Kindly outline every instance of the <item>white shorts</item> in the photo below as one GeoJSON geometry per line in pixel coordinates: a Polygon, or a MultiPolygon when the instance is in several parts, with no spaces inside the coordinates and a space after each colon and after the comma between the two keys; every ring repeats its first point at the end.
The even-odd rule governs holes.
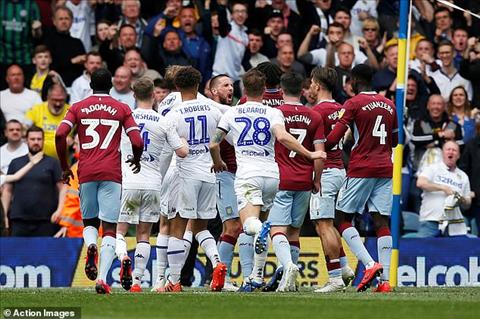
{"type": "MultiPolygon", "coordinates": [[[[177,210],[180,217],[187,219],[212,219],[216,217],[216,200],[215,183],[211,183],[198,180],[179,177],[179,182],[178,203],[177,210]]],[[[169,214],[169,219],[173,218],[169,214]]]]}
{"type": "Polygon", "coordinates": [[[216,174],[217,184],[217,207],[222,223],[228,220],[232,219],[239,218],[238,210],[237,205],[237,201],[234,188],[235,174],[225,171],[216,174]]]}
{"type": "Polygon", "coordinates": [[[239,211],[245,207],[249,203],[255,206],[262,206],[260,211],[265,212],[269,211],[273,204],[279,185],[279,179],[267,177],[257,177],[246,179],[244,179],[237,177],[234,184],[235,192],[237,199],[237,204],[239,211]]]}
{"type": "Polygon", "coordinates": [[[161,197],[160,210],[161,215],[165,217],[172,218],[176,215],[177,206],[179,189],[179,182],[178,169],[174,166],[169,168],[163,180],[161,189],[160,194],[161,197]]]}
{"type": "Polygon", "coordinates": [[[312,195],[310,201],[310,220],[327,219],[335,219],[335,199],[341,187],[346,175],[345,169],[333,168],[323,170],[321,178],[321,192],[312,195]]]}
{"type": "Polygon", "coordinates": [[[122,191],[121,208],[118,222],[133,224],[138,224],[139,222],[152,223],[156,223],[159,221],[160,213],[160,191],[150,190],[127,189],[122,191]]]}

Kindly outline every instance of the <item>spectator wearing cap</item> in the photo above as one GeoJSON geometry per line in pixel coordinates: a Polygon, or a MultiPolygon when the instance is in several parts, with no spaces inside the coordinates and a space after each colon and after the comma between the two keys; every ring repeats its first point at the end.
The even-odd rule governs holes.
{"type": "Polygon", "coordinates": [[[264,44],[262,48],[261,53],[268,57],[269,59],[273,58],[277,56],[277,45],[276,47],[278,37],[284,29],[284,21],[283,16],[280,10],[273,10],[268,18],[264,32],[265,36],[264,37],[264,44]]]}
{"type": "Polygon", "coordinates": [[[242,66],[245,72],[255,67],[261,63],[269,61],[269,59],[264,55],[260,53],[260,51],[263,45],[263,40],[262,33],[256,29],[251,29],[248,34],[249,42],[247,50],[245,53],[244,58],[242,62],[242,66]]]}
{"type": "Polygon", "coordinates": [[[86,60],[84,64],[85,70],[83,74],[79,77],[72,83],[70,99],[70,103],[75,103],[87,97],[93,93],[93,92],[90,86],[90,78],[93,73],[97,70],[102,67],[102,58],[98,52],[88,52],[86,60]]]}
{"type": "Polygon", "coordinates": [[[132,88],[132,72],[129,67],[124,66],[120,66],[115,73],[112,81],[113,85],[110,91],[110,95],[117,100],[128,105],[133,111],[136,107],[135,99],[132,88]]]}
{"type": "Polygon", "coordinates": [[[75,79],[83,73],[83,65],[86,58],[86,52],[82,42],[78,39],[71,36],[70,31],[73,21],[73,14],[71,10],[64,6],[60,6],[55,8],[53,21],[56,29],[45,33],[44,43],[49,48],[52,55],[52,63],[51,68],[60,74],[67,87],[70,87],[75,79]]]}
{"type": "Polygon", "coordinates": [[[7,89],[0,91],[0,109],[7,121],[14,119],[19,121],[23,124],[27,124],[27,120],[25,117],[25,112],[29,110],[33,105],[41,103],[42,101],[40,97],[35,91],[25,88],[24,83],[24,73],[22,68],[16,64],[12,64],[7,70],[6,80],[8,85],[7,89]]]}
{"type": "Polygon", "coordinates": [[[279,66],[283,73],[291,72],[296,73],[300,75],[304,78],[306,77],[305,67],[299,62],[295,60],[294,50],[292,45],[287,45],[282,46],[278,50],[277,57],[272,59],[271,58],[271,62],[279,66]]]}
{"type": "Polygon", "coordinates": [[[73,21],[70,33],[72,37],[80,39],[82,42],[86,51],[86,52],[90,52],[92,48],[92,43],[91,38],[94,34],[94,30],[95,23],[91,1],[73,0],[69,0],[64,4],[73,12],[73,21]]]}
{"type": "Polygon", "coordinates": [[[236,97],[240,97],[240,79],[241,63],[248,44],[248,36],[246,32],[245,22],[248,17],[247,10],[247,6],[241,2],[234,2],[232,5],[232,14],[231,12],[232,21],[228,23],[226,7],[219,5],[218,10],[219,30],[220,36],[217,43],[217,47],[214,60],[213,69],[213,75],[226,74],[234,81],[234,93],[236,97]]]}
{"type": "Polygon", "coordinates": [[[473,95],[473,91],[471,82],[462,77],[457,70],[454,65],[454,48],[453,44],[449,41],[444,41],[439,44],[437,54],[442,63],[441,68],[432,73],[431,77],[438,87],[440,91],[443,98],[448,101],[450,94],[454,88],[460,85],[464,86],[468,94],[468,98],[471,102],[473,95]]]}
{"type": "Polygon", "coordinates": [[[136,47],[141,48],[142,46],[144,32],[147,25],[147,23],[144,19],[140,17],[140,12],[141,4],[140,0],[131,0],[127,1],[122,1],[122,15],[119,20],[117,25],[119,28],[123,25],[127,24],[134,27],[137,35],[136,40],[136,47]]]}

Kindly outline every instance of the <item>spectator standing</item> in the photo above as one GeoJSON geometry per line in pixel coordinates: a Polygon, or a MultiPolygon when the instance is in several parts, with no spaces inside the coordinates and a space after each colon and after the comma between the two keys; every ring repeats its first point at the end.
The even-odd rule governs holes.
{"type": "Polygon", "coordinates": [[[101,55],[97,52],[89,52],[86,57],[86,60],[84,64],[85,70],[81,76],[76,79],[72,84],[71,90],[70,101],[71,104],[75,103],[83,99],[92,94],[92,90],[90,86],[90,80],[92,73],[102,67],[102,59],[101,55]]]}
{"type": "Polygon", "coordinates": [[[461,169],[457,168],[456,163],[460,156],[460,148],[454,141],[449,141],[444,144],[442,152],[442,161],[428,166],[420,173],[416,186],[423,190],[422,199],[422,204],[420,210],[420,226],[416,237],[438,237],[442,235],[446,236],[463,235],[467,233],[466,226],[460,208],[468,209],[471,203],[470,185],[468,177],[461,169]]]}
{"type": "Polygon", "coordinates": [[[47,33],[44,38],[44,43],[49,48],[52,55],[52,69],[58,72],[62,77],[67,87],[70,87],[75,79],[83,73],[83,65],[86,58],[86,52],[82,42],[78,39],[71,36],[70,31],[73,21],[73,14],[71,10],[64,6],[55,7],[54,16],[54,21],[55,29],[47,33]]]}
{"type": "Polygon", "coordinates": [[[55,132],[58,126],[66,114],[70,106],[66,102],[66,92],[63,86],[59,84],[55,84],[49,88],[47,96],[47,101],[40,104],[36,105],[26,113],[26,118],[31,121],[31,125],[38,127],[43,129],[43,148],[44,154],[54,158],[58,158],[56,153],[55,142],[55,132]]]}
{"type": "Polygon", "coordinates": [[[265,35],[264,40],[264,44],[262,48],[262,54],[266,55],[267,57],[271,59],[277,56],[277,51],[278,49],[276,45],[277,43],[278,37],[284,29],[285,26],[284,23],[283,15],[280,10],[273,10],[268,18],[264,32],[265,35]]]}
{"type": "MultiPolygon", "coordinates": [[[[58,160],[48,156],[44,156],[42,160],[37,164],[20,180],[14,183],[6,183],[2,195],[2,202],[5,212],[9,212],[9,218],[11,226],[11,235],[25,237],[52,236],[58,231],[58,226],[54,223],[62,210],[66,191],[66,187],[61,180],[61,169],[58,160]]],[[[12,161],[9,167],[8,174],[14,174],[29,162],[32,156],[42,151],[44,139],[43,129],[33,126],[27,130],[26,136],[29,153],[12,161]]]]}
{"type": "Polygon", "coordinates": [[[6,84],[4,80],[8,66],[13,63],[17,63],[29,71],[33,70],[32,57],[34,39],[41,38],[41,26],[39,9],[35,0],[24,0],[22,1],[2,1],[0,8],[0,21],[1,25],[0,32],[0,89],[6,88],[6,84]]]}
{"type": "Polygon", "coordinates": [[[30,89],[36,91],[40,96],[41,94],[44,82],[50,70],[50,66],[52,62],[51,54],[49,49],[44,45],[39,45],[35,47],[34,54],[32,61],[35,66],[35,71],[30,82],[30,89]]]}
{"type": "Polygon", "coordinates": [[[19,65],[15,64],[8,67],[6,79],[8,85],[7,89],[0,91],[0,100],[1,102],[0,107],[5,117],[6,121],[13,119],[19,120],[22,124],[26,124],[25,113],[28,110],[34,105],[42,102],[41,98],[36,92],[24,87],[24,74],[22,69],[19,65]]]}
{"type": "Polygon", "coordinates": [[[269,61],[268,57],[259,52],[263,46],[263,42],[262,33],[255,29],[251,29],[253,30],[249,30],[248,37],[249,40],[248,45],[242,64],[244,71],[247,71],[255,67],[261,63],[269,61]]]}
{"type": "Polygon", "coordinates": [[[365,27],[365,22],[369,19],[374,18],[375,20],[378,16],[377,9],[377,1],[367,1],[363,0],[361,1],[356,1],[350,11],[351,16],[351,20],[350,29],[352,34],[358,36],[363,36],[362,32],[365,27]]]}
{"type": "MultiPolygon", "coordinates": [[[[303,19],[305,27],[313,26],[317,26],[319,31],[318,33],[313,34],[308,50],[311,50],[325,47],[327,43],[327,34],[329,25],[334,22],[333,13],[334,13],[334,9],[332,5],[333,0],[316,0],[314,1],[296,1],[297,5],[300,15],[303,19]]],[[[304,30],[308,32],[308,29],[304,30]]]]}
{"type": "Polygon", "coordinates": [[[143,37],[144,32],[147,25],[147,23],[144,19],[140,17],[140,13],[141,3],[139,0],[124,0],[121,7],[122,9],[122,15],[118,24],[119,29],[122,25],[126,24],[130,25],[134,27],[137,35],[136,44],[137,47],[142,47],[143,37]]]}
{"type": "Polygon", "coordinates": [[[460,75],[466,79],[471,81],[473,89],[473,101],[480,101],[480,43],[477,38],[472,37],[468,41],[468,46],[465,52],[464,59],[461,63],[459,71],[460,75]]]}
{"type": "Polygon", "coordinates": [[[113,80],[113,86],[110,91],[110,95],[115,99],[119,101],[128,105],[132,111],[136,108],[136,105],[134,95],[132,89],[132,72],[128,67],[124,66],[120,66],[116,71],[113,80]]]}
{"type": "Polygon", "coordinates": [[[432,73],[431,77],[440,90],[441,94],[445,101],[448,101],[450,94],[454,88],[460,85],[464,86],[467,92],[469,100],[472,100],[473,95],[473,91],[471,82],[462,77],[458,72],[453,63],[454,57],[454,47],[452,43],[448,41],[443,41],[438,46],[438,50],[437,54],[442,63],[441,68],[432,73]]]}
{"type": "Polygon", "coordinates": [[[154,101],[155,109],[158,104],[163,101],[163,100],[171,91],[166,80],[164,79],[157,79],[153,81],[154,85],[154,92],[153,90],[154,97],[154,101]]]}
{"type": "Polygon", "coordinates": [[[279,66],[283,73],[291,72],[296,73],[305,78],[306,74],[304,66],[299,62],[295,60],[294,50],[292,45],[285,45],[278,48],[278,52],[276,58],[271,59],[271,62],[279,66]]]}
{"type": "Polygon", "coordinates": [[[398,39],[392,39],[386,43],[385,48],[385,60],[386,66],[375,74],[373,80],[373,88],[377,91],[388,91],[391,87],[394,82],[396,83],[396,77],[398,54],[398,39]]]}
{"type": "Polygon", "coordinates": [[[13,119],[6,123],[5,135],[8,142],[0,147],[0,154],[1,162],[0,171],[4,174],[8,173],[8,168],[11,161],[16,158],[28,154],[28,148],[26,144],[22,139],[22,123],[17,120],[13,119]]]}
{"type": "Polygon", "coordinates": [[[234,81],[235,94],[236,98],[240,96],[240,85],[239,87],[241,64],[247,45],[248,47],[248,36],[246,32],[245,22],[248,17],[246,4],[235,2],[232,6],[232,21],[229,23],[227,19],[227,11],[225,6],[219,6],[218,10],[218,14],[220,38],[218,39],[217,48],[214,60],[213,69],[213,75],[226,74],[234,81]]]}
{"type": "Polygon", "coordinates": [[[143,77],[147,77],[153,81],[158,78],[161,78],[161,75],[157,71],[152,69],[148,69],[146,64],[144,61],[140,52],[137,48],[134,48],[129,50],[125,53],[124,66],[127,66],[131,70],[132,76],[132,86],[139,79],[143,77]]]}
{"type": "Polygon", "coordinates": [[[470,220],[475,219],[478,233],[477,235],[480,236],[480,178],[477,177],[480,176],[480,122],[476,124],[476,136],[467,143],[460,159],[459,166],[469,177],[470,184],[472,192],[472,205],[470,209],[466,214],[467,219],[470,220]]]}
{"type": "Polygon", "coordinates": [[[479,115],[479,110],[477,109],[472,110],[470,103],[467,98],[467,92],[463,86],[458,86],[453,89],[450,95],[449,100],[447,104],[447,112],[450,118],[462,128],[463,139],[464,145],[471,139],[475,136],[475,118],[478,113],[479,115]]]}
{"type": "Polygon", "coordinates": [[[91,38],[95,33],[95,17],[94,12],[91,6],[92,1],[76,0],[70,0],[65,3],[65,6],[71,10],[73,14],[73,22],[70,31],[71,36],[81,40],[84,46],[86,52],[90,52],[92,48],[92,43],[91,38]]]}
{"type": "Polygon", "coordinates": [[[105,41],[107,40],[111,41],[116,34],[117,32],[117,26],[112,24],[111,23],[110,21],[106,20],[100,20],[96,25],[96,32],[95,43],[92,47],[92,51],[99,52],[100,45],[105,41]]]}

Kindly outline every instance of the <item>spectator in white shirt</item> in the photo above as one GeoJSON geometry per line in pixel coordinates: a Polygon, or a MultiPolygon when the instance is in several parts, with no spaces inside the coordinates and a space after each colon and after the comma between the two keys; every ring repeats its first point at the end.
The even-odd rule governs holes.
{"type": "Polygon", "coordinates": [[[471,193],[469,180],[467,175],[455,165],[460,156],[460,149],[458,144],[453,141],[449,141],[444,144],[442,151],[443,161],[428,166],[420,173],[417,182],[417,186],[423,190],[420,212],[420,227],[416,237],[431,237],[461,235],[466,235],[466,228],[460,208],[468,209],[471,203],[471,193]]]}
{"type": "Polygon", "coordinates": [[[132,110],[135,109],[135,100],[133,92],[131,88],[132,86],[132,72],[128,67],[124,66],[120,66],[116,71],[113,80],[113,86],[110,91],[110,95],[114,98],[125,104],[129,105],[132,110]]]}
{"type": "Polygon", "coordinates": [[[471,102],[473,95],[473,91],[471,82],[467,80],[460,75],[458,71],[455,67],[453,63],[454,59],[454,48],[453,44],[449,41],[443,41],[439,44],[437,54],[442,63],[442,67],[431,74],[431,77],[435,82],[439,89],[444,100],[448,101],[451,91],[456,87],[460,85],[464,86],[468,94],[468,98],[471,102]]]}
{"type": "Polygon", "coordinates": [[[67,7],[72,11],[73,15],[73,21],[72,25],[70,29],[70,35],[81,40],[84,46],[86,52],[89,52],[91,50],[92,46],[91,36],[95,35],[95,15],[94,10],[92,10],[91,4],[94,1],[74,0],[68,0],[65,5],[67,7]]]}
{"type": "Polygon", "coordinates": [[[25,117],[25,113],[34,105],[42,103],[42,101],[38,93],[32,90],[25,88],[24,83],[24,73],[21,67],[16,64],[12,64],[7,70],[6,80],[8,85],[8,89],[0,91],[0,107],[5,117],[6,121],[13,119],[20,121],[24,125],[28,124],[28,121],[25,117]]]}
{"type": "Polygon", "coordinates": [[[91,76],[95,71],[102,67],[102,63],[103,63],[101,55],[97,52],[91,52],[87,54],[86,60],[84,64],[85,70],[81,76],[76,79],[72,84],[71,91],[70,104],[72,104],[82,100],[91,95],[93,92],[90,86],[91,76]]]}
{"type": "Polygon", "coordinates": [[[5,134],[7,139],[7,143],[0,147],[0,159],[1,157],[0,171],[5,175],[8,171],[8,167],[11,161],[15,158],[26,155],[28,152],[28,148],[26,144],[22,139],[22,123],[15,119],[10,119],[6,124],[5,134]]]}

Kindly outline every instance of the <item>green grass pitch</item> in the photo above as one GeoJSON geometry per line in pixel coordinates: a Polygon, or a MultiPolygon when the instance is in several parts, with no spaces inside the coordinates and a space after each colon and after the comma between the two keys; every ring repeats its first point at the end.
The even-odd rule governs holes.
{"type": "Polygon", "coordinates": [[[136,294],[129,293],[114,288],[112,295],[96,295],[93,289],[77,289],[73,288],[57,289],[0,289],[0,303],[2,310],[9,307],[45,307],[62,306],[81,307],[82,318],[128,318],[132,319],[141,318],[206,318],[210,319],[247,318],[251,319],[262,318],[344,319],[363,318],[403,319],[480,318],[480,288],[397,288],[393,294],[357,293],[350,286],[346,292],[326,295],[315,294],[305,288],[298,293],[252,293],[248,294],[232,293],[212,293],[202,289],[191,289],[179,294],[159,294],[147,292],[136,294]]]}

